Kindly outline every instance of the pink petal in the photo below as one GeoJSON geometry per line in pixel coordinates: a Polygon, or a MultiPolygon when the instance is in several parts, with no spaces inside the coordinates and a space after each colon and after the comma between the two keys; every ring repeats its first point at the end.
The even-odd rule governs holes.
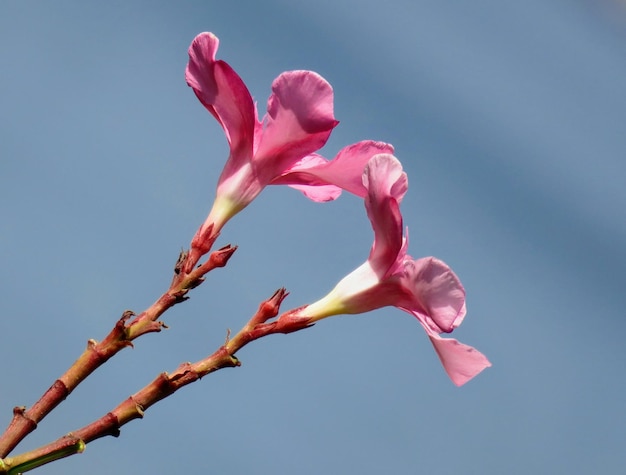
{"type": "MultiPolygon", "coordinates": [[[[234,70],[225,62],[220,60],[216,61],[215,56],[219,43],[218,38],[211,33],[201,33],[193,41],[189,49],[189,62],[186,69],[185,75],[187,83],[194,91],[199,100],[220,123],[224,129],[231,148],[231,157],[229,162],[249,158],[252,153],[253,136],[257,117],[252,99],[246,86],[234,70]]],[[[241,165],[230,163],[230,168],[237,168],[241,165]]]]}
{"type": "Polygon", "coordinates": [[[370,197],[373,193],[381,197],[390,197],[394,199],[399,203],[401,202],[408,189],[408,181],[406,173],[404,173],[400,161],[390,153],[380,153],[370,159],[364,170],[362,181],[370,197]]]}
{"type": "Polygon", "coordinates": [[[292,71],[281,74],[272,85],[273,92],[268,101],[268,113],[266,117],[266,125],[254,158],[255,169],[261,183],[269,183],[303,157],[321,148],[326,142],[333,128],[338,124],[333,115],[333,91],[329,83],[316,73],[309,71],[292,71]]]}
{"type": "Polygon", "coordinates": [[[460,386],[464,384],[486,368],[491,366],[489,360],[481,353],[472,347],[459,342],[455,339],[442,338],[434,332],[429,337],[443,365],[445,370],[455,385],[460,386]]]}
{"type": "Polygon", "coordinates": [[[391,154],[380,154],[373,157],[366,166],[363,175],[363,185],[368,191],[365,201],[366,210],[374,231],[375,236],[369,259],[372,266],[382,279],[389,274],[390,270],[396,270],[400,261],[404,260],[403,245],[402,216],[398,205],[408,188],[407,176],[403,171],[400,162],[391,154]]]}
{"type": "Polygon", "coordinates": [[[466,313],[465,298],[465,291],[459,279],[445,263],[433,257],[428,257],[415,260],[406,259],[404,265],[403,285],[412,295],[412,302],[403,302],[399,306],[417,315],[423,323],[435,333],[450,332],[461,323],[466,313]]]}
{"type": "MultiPolygon", "coordinates": [[[[304,174],[300,179],[295,178],[298,172],[294,173],[289,171],[279,177],[270,184],[287,184],[292,188],[300,191],[308,198],[316,202],[325,202],[334,200],[341,195],[341,188],[334,185],[321,184],[319,180],[314,179],[309,182],[304,174]],[[292,182],[296,184],[289,184],[292,182]]],[[[320,155],[313,153],[298,161],[294,167],[301,170],[313,169],[317,167],[324,166],[329,163],[325,158],[320,155]]]]}
{"type": "Polygon", "coordinates": [[[393,147],[386,143],[371,141],[362,141],[343,148],[333,160],[329,161],[318,155],[312,154],[299,161],[271,183],[274,184],[302,185],[319,186],[330,184],[362,197],[368,192],[363,184],[362,177],[365,166],[372,157],[381,153],[393,153],[393,147]]]}
{"type": "Polygon", "coordinates": [[[303,185],[288,185],[292,188],[301,192],[309,199],[315,202],[326,202],[336,200],[341,194],[342,190],[334,185],[321,185],[317,186],[303,185]]]}

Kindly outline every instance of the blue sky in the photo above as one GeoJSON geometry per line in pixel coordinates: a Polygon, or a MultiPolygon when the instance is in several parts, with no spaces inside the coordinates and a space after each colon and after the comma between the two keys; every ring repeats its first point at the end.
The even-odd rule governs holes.
{"type": "MultiPolygon", "coordinates": [[[[263,112],[273,78],[287,69],[312,69],[323,75],[335,89],[335,115],[341,122],[322,152],[330,158],[345,145],[367,138],[391,142],[409,175],[409,191],[402,205],[414,257],[434,255],[448,262],[467,287],[468,316],[454,336],[486,353],[494,365],[465,386],[457,389],[447,378],[418,322],[391,307],[365,315],[331,318],[304,332],[261,340],[241,351],[242,368],[219,371],[151,408],[144,419],[123,427],[121,437],[96,440],[84,453],[40,469],[40,473],[144,473],[250,473],[347,474],[619,473],[626,466],[625,351],[626,265],[626,92],[626,11],[622,1],[387,1],[269,2],[1,2],[0,7],[0,263],[3,382],[0,386],[0,425],[7,425],[14,405],[30,405],[81,352],[88,338],[102,339],[125,308],[142,311],[168,286],[174,261],[207,214],[227,150],[224,134],[183,81],[189,43],[200,31],[213,31],[221,40],[219,53],[244,79],[263,112]]],[[[189,301],[164,315],[169,331],[143,337],[86,381],[19,447],[28,450],[98,418],[160,373],[208,355],[223,342],[227,328],[239,329],[263,300],[283,285],[290,291],[285,309],[316,300],[367,257],[373,236],[361,201],[351,196],[323,205],[311,203],[291,189],[271,187],[224,229],[220,242],[240,245],[228,266],[211,274],[189,301]]]]}

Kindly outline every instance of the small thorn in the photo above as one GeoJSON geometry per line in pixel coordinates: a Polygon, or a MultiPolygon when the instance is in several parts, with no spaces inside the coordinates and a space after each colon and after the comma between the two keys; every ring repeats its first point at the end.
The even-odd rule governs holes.
{"type": "Polygon", "coordinates": [[[176,263],[174,269],[175,274],[180,274],[188,255],[188,251],[181,249],[181,251],[178,258],[176,263]]]}
{"type": "Polygon", "coordinates": [[[121,322],[125,322],[129,320],[132,317],[136,315],[132,310],[125,310],[122,315],[120,319],[121,322]]]}
{"type": "Polygon", "coordinates": [[[189,289],[184,289],[180,290],[170,294],[174,298],[176,303],[179,303],[189,299],[190,298],[185,295],[188,293],[189,289]]]}

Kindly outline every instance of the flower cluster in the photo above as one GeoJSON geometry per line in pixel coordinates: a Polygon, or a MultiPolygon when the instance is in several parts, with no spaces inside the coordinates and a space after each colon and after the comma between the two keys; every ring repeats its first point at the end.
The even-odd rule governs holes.
{"type": "Polygon", "coordinates": [[[200,101],[222,126],[230,147],[230,153],[218,182],[215,200],[209,215],[192,240],[189,261],[193,266],[210,248],[212,243],[227,221],[247,206],[267,185],[288,184],[316,202],[336,199],[343,189],[362,198],[374,231],[374,241],[368,259],[359,267],[339,282],[331,292],[317,302],[282,314],[283,321],[312,323],[333,315],[362,313],[387,306],[394,306],[414,316],[423,327],[447,373],[456,385],[462,385],[491,364],[484,355],[473,348],[440,334],[452,332],[464,319],[466,311],[464,288],[455,273],[443,262],[433,257],[414,259],[407,254],[408,240],[404,233],[400,204],[408,188],[407,177],[390,144],[372,141],[364,141],[345,147],[330,161],[315,152],[325,145],[338,121],[334,119],[332,87],[322,77],[312,71],[291,71],[283,73],[273,82],[265,116],[259,121],[255,104],[244,82],[227,63],[215,58],[219,41],[212,33],[203,33],[195,38],[190,48],[186,79],[200,101]]]}
{"type": "Polygon", "coordinates": [[[266,114],[259,120],[255,104],[244,82],[226,62],[216,59],[219,39],[211,33],[201,33],[190,45],[186,79],[200,101],[223,127],[230,149],[229,157],[219,178],[214,202],[207,218],[193,237],[189,251],[180,252],[170,285],[153,304],[140,313],[126,310],[103,340],[88,339],[88,345],[74,362],[41,396],[31,407],[16,406],[6,430],[0,434],[0,474],[22,473],[83,451],[86,445],[102,437],[119,435],[120,428],[132,420],[143,417],[145,410],[184,387],[220,369],[240,366],[237,352],[251,342],[272,334],[299,331],[333,315],[362,313],[388,306],[394,306],[414,316],[424,329],[451,380],[460,387],[491,364],[485,356],[473,348],[441,334],[453,332],[466,315],[465,292],[456,274],[443,262],[433,257],[414,259],[408,255],[408,232],[404,231],[400,204],[408,189],[408,179],[390,144],[368,140],[346,146],[330,161],[315,152],[324,146],[337,123],[333,110],[333,90],[325,79],[312,71],[291,71],[282,73],[273,83],[266,114]],[[237,247],[228,245],[214,251],[200,264],[227,222],[251,203],[267,185],[286,185],[298,190],[311,200],[321,202],[334,200],[345,190],[363,199],[374,233],[374,241],[367,260],[344,278],[324,297],[316,302],[280,313],[280,307],[288,292],[282,287],[259,306],[257,311],[238,333],[228,336],[216,351],[195,363],[185,362],[172,372],[162,372],[152,381],[96,420],[45,445],[16,455],[11,453],[29,433],[90,375],[140,336],[161,331],[167,325],[159,319],[167,310],[187,299],[191,290],[201,285],[209,271],[226,265],[237,247]]]}

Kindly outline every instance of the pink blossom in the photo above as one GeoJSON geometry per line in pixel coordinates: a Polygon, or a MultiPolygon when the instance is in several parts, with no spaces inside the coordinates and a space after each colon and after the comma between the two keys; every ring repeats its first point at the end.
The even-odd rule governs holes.
{"type": "Polygon", "coordinates": [[[440,334],[452,332],[462,321],[466,313],[465,291],[459,279],[445,263],[433,257],[414,259],[407,255],[408,240],[403,236],[401,215],[399,205],[408,188],[407,175],[403,172],[400,162],[391,154],[378,154],[368,162],[363,175],[363,185],[366,190],[365,205],[375,236],[368,260],[338,283],[334,289],[322,299],[297,311],[295,316],[308,318],[313,322],[333,315],[362,313],[386,306],[395,306],[415,316],[424,328],[448,375],[456,385],[460,386],[491,365],[485,356],[473,348],[454,339],[442,338],[440,334]]]}
{"type": "MultiPolygon", "coordinates": [[[[200,101],[222,126],[230,147],[230,154],[218,182],[215,201],[208,217],[192,241],[192,251],[197,257],[208,251],[212,241],[227,221],[244,208],[269,184],[286,184],[294,186],[316,201],[325,201],[336,198],[341,191],[340,187],[323,179],[329,168],[333,173],[338,165],[331,165],[323,158],[313,153],[325,144],[333,128],[338,124],[333,115],[333,88],[319,75],[310,71],[291,71],[283,73],[273,82],[265,117],[259,122],[255,104],[241,77],[225,62],[215,59],[219,41],[212,33],[202,33],[194,39],[189,49],[189,61],[186,71],[186,80],[200,101]]],[[[351,187],[359,178],[366,160],[353,161],[347,166],[348,159],[358,158],[363,150],[350,149],[338,157],[345,171],[354,175],[345,179],[351,187]]],[[[389,149],[387,145],[368,142],[362,148],[389,149]]]]}

